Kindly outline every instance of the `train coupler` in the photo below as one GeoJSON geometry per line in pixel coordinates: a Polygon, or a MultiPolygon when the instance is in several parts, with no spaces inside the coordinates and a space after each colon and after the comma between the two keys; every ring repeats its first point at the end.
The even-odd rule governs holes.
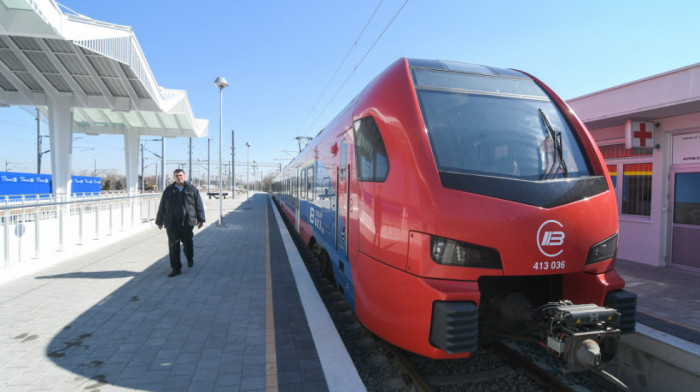
{"type": "Polygon", "coordinates": [[[554,303],[550,303],[538,308],[533,316],[537,321],[541,338],[546,338],[546,346],[549,352],[563,360],[564,364],[562,370],[566,372],[593,369],[614,359],[617,353],[620,331],[618,327],[619,321],[619,314],[615,309],[602,307],[592,304],[575,305],[568,301],[561,301],[554,303]]]}
{"type": "Polygon", "coordinates": [[[523,295],[518,293],[513,293],[504,299],[500,306],[503,317],[510,320],[519,319],[528,323],[532,326],[539,339],[549,352],[563,361],[562,372],[569,372],[593,369],[614,359],[617,354],[620,332],[619,326],[620,320],[620,314],[616,309],[603,307],[592,304],[575,305],[569,301],[551,302],[534,309],[523,295]]]}

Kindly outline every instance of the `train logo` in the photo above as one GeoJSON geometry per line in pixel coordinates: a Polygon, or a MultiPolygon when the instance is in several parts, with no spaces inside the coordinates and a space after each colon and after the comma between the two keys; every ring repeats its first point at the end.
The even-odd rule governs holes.
{"type": "Polygon", "coordinates": [[[565,236],[565,232],[556,229],[563,229],[563,224],[555,220],[546,220],[539,228],[537,234],[537,244],[540,251],[544,256],[555,257],[559,255],[563,252],[563,247],[565,236]]]}

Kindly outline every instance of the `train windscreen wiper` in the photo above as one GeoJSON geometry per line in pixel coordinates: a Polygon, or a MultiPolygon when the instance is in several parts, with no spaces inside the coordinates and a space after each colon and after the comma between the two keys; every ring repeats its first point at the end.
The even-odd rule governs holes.
{"type": "Polygon", "coordinates": [[[547,170],[545,172],[541,178],[549,180],[550,176],[555,177],[557,173],[561,170],[564,177],[568,177],[568,170],[565,162],[563,158],[563,149],[561,132],[556,132],[545,112],[540,108],[538,111],[548,133],[552,140],[554,148],[554,158],[551,167],[547,170]]]}

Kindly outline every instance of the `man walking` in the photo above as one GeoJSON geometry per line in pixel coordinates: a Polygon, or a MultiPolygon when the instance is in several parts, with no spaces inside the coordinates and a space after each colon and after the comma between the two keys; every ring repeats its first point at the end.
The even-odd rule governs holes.
{"type": "Polygon", "coordinates": [[[180,242],[182,242],[184,253],[187,259],[188,268],[193,266],[193,229],[195,225],[200,229],[205,221],[205,214],[202,200],[198,189],[186,180],[185,171],[177,168],[173,173],[175,182],[167,187],[164,191],[161,199],[155,222],[160,230],[164,225],[167,231],[169,246],[169,257],[172,270],[168,277],[174,277],[181,273],[182,264],[180,260],[180,242]]]}

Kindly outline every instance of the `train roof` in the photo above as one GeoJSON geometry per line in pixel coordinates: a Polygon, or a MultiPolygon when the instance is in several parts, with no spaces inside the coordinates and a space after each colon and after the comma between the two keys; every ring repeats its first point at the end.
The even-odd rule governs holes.
{"type": "Polygon", "coordinates": [[[530,79],[528,76],[521,72],[511,69],[501,68],[475,64],[450,61],[417,59],[407,59],[409,66],[423,68],[441,70],[445,70],[461,72],[494,76],[509,77],[526,79],[530,79]]]}

